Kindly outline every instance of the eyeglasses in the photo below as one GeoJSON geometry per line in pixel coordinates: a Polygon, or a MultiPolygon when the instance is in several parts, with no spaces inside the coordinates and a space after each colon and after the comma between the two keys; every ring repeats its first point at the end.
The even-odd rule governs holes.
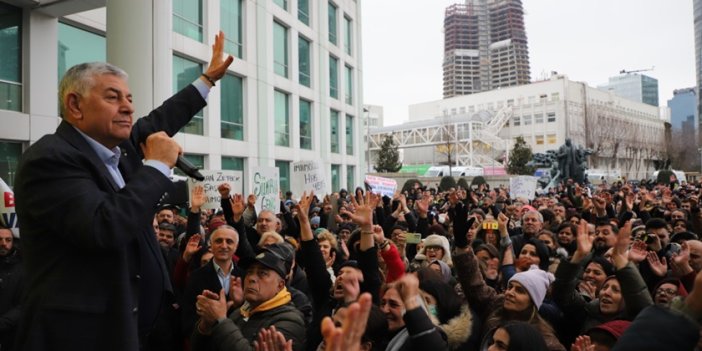
{"type": "Polygon", "coordinates": [[[434,251],[443,250],[443,248],[439,246],[430,246],[425,248],[426,251],[434,251]]]}
{"type": "Polygon", "coordinates": [[[656,290],[656,295],[665,294],[669,296],[672,296],[677,295],[677,290],[675,289],[670,288],[664,289],[665,288],[660,288],[656,290]]]}

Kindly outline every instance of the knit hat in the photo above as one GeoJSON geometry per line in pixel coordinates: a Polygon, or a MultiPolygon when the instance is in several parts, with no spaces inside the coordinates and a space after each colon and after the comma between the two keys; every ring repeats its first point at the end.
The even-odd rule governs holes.
{"type": "Polygon", "coordinates": [[[424,240],[424,247],[420,250],[419,254],[422,254],[426,256],[426,247],[435,247],[437,246],[442,248],[444,250],[442,260],[451,267],[452,265],[450,246],[448,239],[444,236],[433,234],[428,236],[424,240]]]}
{"type": "Polygon", "coordinates": [[[528,292],[534,304],[538,310],[542,304],[550,285],[555,279],[554,275],[548,272],[541,270],[537,265],[532,265],[529,270],[514,274],[509,281],[515,281],[520,283],[528,292]]]}
{"type": "Polygon", "coordinates": [[[589,335],[592,332],[596,330],[600,330],[605,332],[611,335],[617,341],[625,331],[631,324],[631,322],[624,320],[614,320],[599,325],[592,328],[588,330],[585,334],[589,335]]]}
{"type": "Polygon", "coordinates": [[[432,264],[438,264],[440,268],[442,277],[444,282],[447,283],[449,282],[452,276],[451,273],[451,269],[445,261],[439,260],[434,259],[434,260],[430,262],[430,266],[432,264]]]}
{"type": "Polygon", "coordinates": [[[321,220],[319,216],[313,216],[310,220],[310,224],[313,225],[320,225],[320,222],[321,220]]]}

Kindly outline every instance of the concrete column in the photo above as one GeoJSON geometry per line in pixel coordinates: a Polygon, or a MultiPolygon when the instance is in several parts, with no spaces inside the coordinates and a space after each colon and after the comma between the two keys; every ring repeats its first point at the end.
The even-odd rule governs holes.
{"type": "Polygon", "coordinates": [[[170,0],[122,0],[107,2],[107,30],[106,34],[107,48],[107,61],[124,69],[129,75],[129,85],[134,98],[135,116],[143,116],[172,95],[172,54],[171,50],[172,6],[170,0]]]}
{"type": "Polygon", "coordinates": [[[26,26],[26,34],[23,44],[26,48],[24,63],[28,66],[23,69],[26,78],[23,84],[26,88],[24,105],[27,112],[30,116],[28,128],[30,142],[36,142],[42,135],[53,133],[60,122],[58,108],[58,22],[57,18],[34,11],[26,11],[28,18],[25,22],[26,26]]]}

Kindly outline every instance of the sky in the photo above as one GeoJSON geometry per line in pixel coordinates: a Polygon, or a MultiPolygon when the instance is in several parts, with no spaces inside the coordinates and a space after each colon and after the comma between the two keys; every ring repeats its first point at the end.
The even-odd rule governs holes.
{"type": "MultiPolygon", "coordinates": [[[[655,69],[643,73],[659,80],[659,105],[664,106],[673,95],[673,90],[695,86],[694,28],[692,0],[522,0],[525,13],[525,24],[528,41],[532,81],[544,78],[552,71],[567,75],[570,80],[586,82],[593,87],[607,82],[609,77],[618,75],[621,70],[655,69]]],[[[364,104],[380,105],[384,107],[384,125],[396,125],[408,120],[408,105],[442,99],[443,21],[445,8],[461,0],[368,0],[362,2],[362,39],[364,104]]]]}

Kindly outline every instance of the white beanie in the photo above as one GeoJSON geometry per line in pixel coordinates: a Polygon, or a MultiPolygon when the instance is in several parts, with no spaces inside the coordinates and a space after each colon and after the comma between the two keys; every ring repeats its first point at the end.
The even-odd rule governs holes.
{"type": "Polygon", "coordinates": [[[517,281],[527,290],[533,302],[538,310],[542,304],[550,285],[555,279],[554,275],[541,269],[536,265],[531,265],[530,269],[526,271],[514,274],[509,281],[517,281]]]}
{"type": "Polygon", "coordinates": [[[450,267],[454,266],[453,265],[451,257],[450,245],[448,239],[444,236],[436,234],[431,234],[424,239],[424,247],[420,250],[419,254],[426,255],[426,247],[433,246],[438,246],[443,248],[444,254],[442,260],[450,267]]]}

